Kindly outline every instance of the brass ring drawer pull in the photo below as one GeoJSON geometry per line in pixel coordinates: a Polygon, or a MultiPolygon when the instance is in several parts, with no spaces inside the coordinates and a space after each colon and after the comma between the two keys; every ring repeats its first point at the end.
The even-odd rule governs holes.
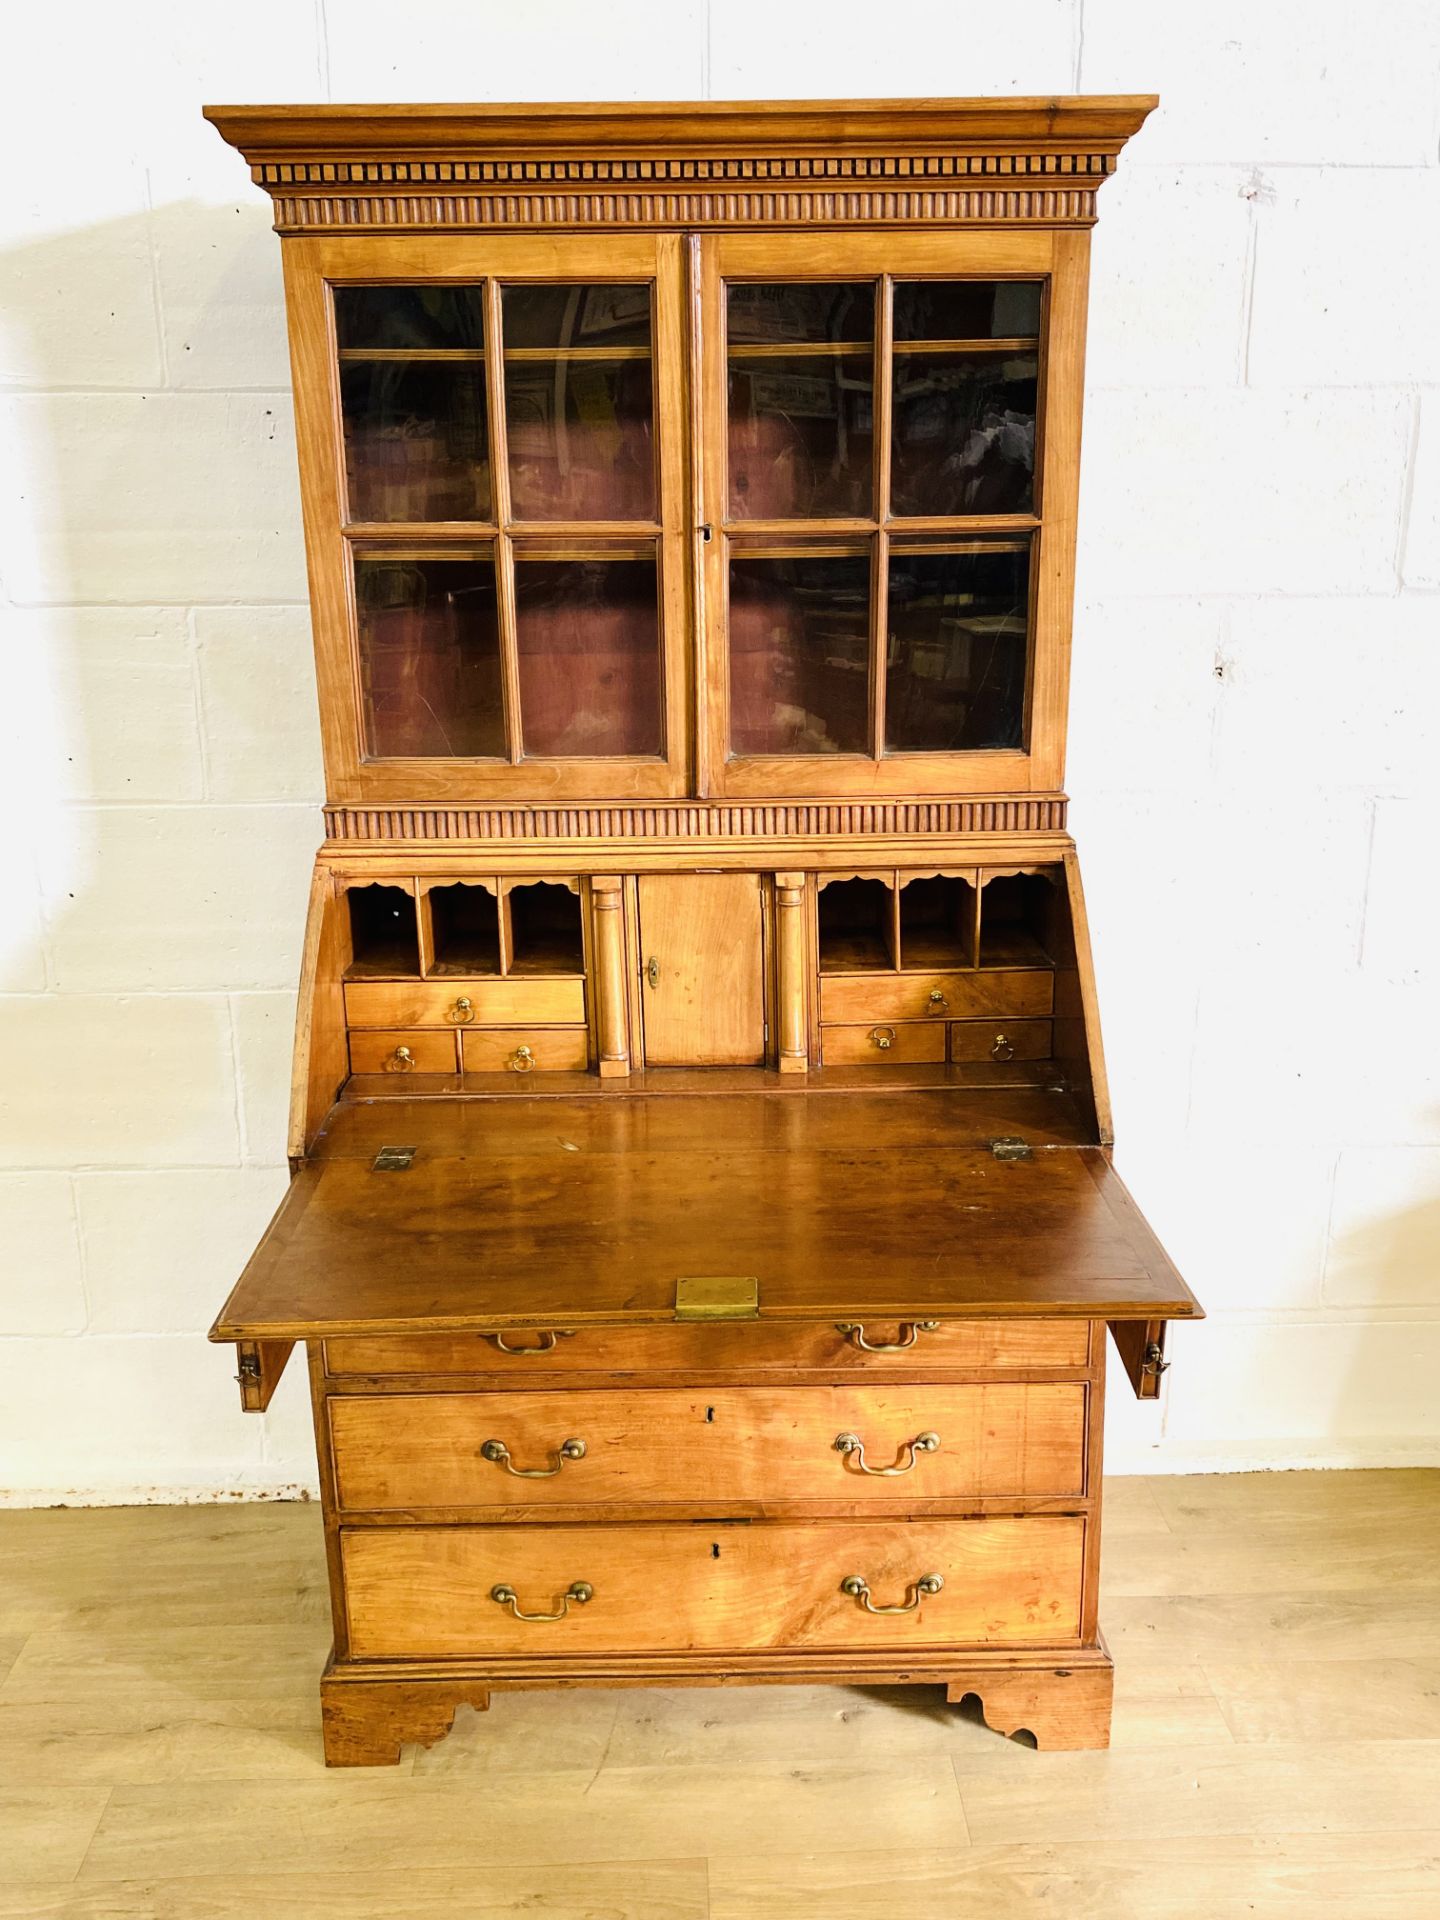
{"type": "Polygon", "coordinates": [[[535,1065],[535,1057],[532,1049],[527,1045],[520,1045],[509,1057],[508,1064],[511,1070],[521,1073],[531,1071],[535,1065]]]}
{"type": "Polygon", "coordinates": [[[895,1042],[896,1035],[893,1027],[885,1026],[876,1026],[870,1030],[868,1037],[872,1045],[881,1050],[888,1050],[892,1048],[895,1042]]]}
{"type": "Polygon", "coordinates": [[[943,1576],[937,1573],[929,1573],[916,1579],[908,1590],[909,1597],[901,1605],[877,1606],[871,1601],[868,1583],[860,1576],[849,1576],[841,1582],[841,1593],[858,1600],[865,1611],[878,1615],[891,1615],[907,1613],[918,1608],[922,1597],[938,1593],[944,1586],[943,1576]]]}
{"type": "Polygon", "coordinates": [[[487,1440],[480,1449],[481,1457],[488,1462],[502,1465],[507,1472],[517,1477],[532,1478],[553,1477],[560,1473],[566,1461],[580,1460],[586,1456],[587,1448],[583,1439],[571,1438],[561,1442],[555,1466],[538,1469],[521,1469],[513,1465],[508,1447],[498,1439],[487,1440]]]}
{"type": "Polygon", "coordinates": [[[863,1351],[877,1353],[898,1352],[907,1350],[915,1345],[920,1332],[931,1332],[937,1330],[941,1323],[937,1320],[924,1320],[900,1324],[902,1338],[894,1343],[871,1343],[866,1340],[864,1325],[856,1323],[836,1323],[836,1330],[847,1336],[851,1343],[863,1351]]]}
{"type": "Polygon", "coordinates": [[[542,1330],[538,1344],[530,1346],[512,1346],[507,1344],[503,1335],[498,1332],[481,1336],[492,1342],[499,1351],[510,1355],[525,1356],[544,1353],[554,1350],[560,1337],[573,1337],[573,1330],[566,1329],[542,1330]]]}
{"type": "Polygon", "coordinates": [[[405,1073],[413,1071],[415,1063],[413,1053],[409,1047],[402,1044],[396,1046],[390,1059],[386,1064],[385,1070],[390,1072],[405,1073]]]}
{"type": "Polygon", "coordinates": [[[930,1014],[942,1014],[949,1011],[949,1003],[944,993],[938,989],[932,989],[928,995],[927,1010],[930,1014]]]}
{"type": "Polygon", "coordinates": [[[910,1456],[902,1464],[876,1468],[866,1462],[863,1440],[857,1435],[848,1431],[837,1435],[833,1443],[834,1449],[848,1459],[853,1458],[856,1470],[863,1474],[878,1477],[896,1477],[912,1470],[920,1454],[934,1452],[940,1448],[940,1436],[932,1431],[926,1431],[904,1444],[903,1450],[910,1456]]]}
{"type": "Polygon", "coordinates": [[[561,1598],[559,1610],[551,1613],[528,1613],[521,1610],[515,1590],[507,1584],[498,1584],[491,1589],[490,1598],[499,1605],[509,1607],[517,1620],[541,1622],[556,1621],[566,1618],[571,1600],[582,1606],[589,1602],[594,1592],[592,1585],[583,1581],[575,1581],[561,1598]]]}
{"type": "Polygon", "coordinates": [[[1008,1061],[1014,1057],[1015,1047],[1006,1034],[1002,1032],[997,1034],[994,1042],[990,1051],[992,1059],[999,1061],[1008,1061]]]}
{"type": "Polygon", "coordinates": [[[446,1012],[446,1019],[454,1024],[466,1024],[474,1021],[475,1015],[475,1007],[472,999],[467,996],[460,996],[446,1012]]]}

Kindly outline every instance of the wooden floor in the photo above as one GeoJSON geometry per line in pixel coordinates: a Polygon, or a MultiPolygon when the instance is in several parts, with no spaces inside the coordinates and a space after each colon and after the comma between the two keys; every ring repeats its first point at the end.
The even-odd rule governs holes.
{"type": "Polygon", "coordinates": [[[321,1766],[316,1680],[327,1647],[319,1511],[307,1506],[0,1512],[0,1917],[90,1920],[502,1920],[1060,1920],[1435,1920],[1440,1914],[1440,1471],[1121,1480],[1110,1483],[1103,1618],[1118,1665],[1114,1748],[1107,1754],[1038,1754],[943,1705],[935,1692],[777,1689],[500,1695],[486,1717],[463,1711],[450,1740],[387,1771],[327,1774],[321,1766]]]}

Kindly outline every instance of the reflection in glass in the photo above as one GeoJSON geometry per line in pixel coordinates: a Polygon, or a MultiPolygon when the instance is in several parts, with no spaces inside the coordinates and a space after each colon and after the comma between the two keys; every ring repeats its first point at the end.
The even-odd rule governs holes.
{"type": "Polygon", "coordinates": [[[736,754],[801,755],[866,752],[868,745],[869,559],[867,554],[767,556],[734,555],[730,563],[730,745],[736,754]]]}
{"type": "Polygon", "coordinates": [[[567,283],[563,284],[507,286],[501,290],[505,349],[578,349],[625,346],[649,350],[651,339],[650,285],[644,282],[631,284],[567,283]]]}
{"type": "Polygon", "coordinates": [[[896,342],[915,341],[1039,338],[1042,282],[1034,281],[997,281],[951,280],[947,281],[896,282],[893,291],[893,336],[896,342]]]}
{"type": "Polygon", "coordinates": [[[366,751],[380,757],[426,756],[499,757],[505,753],[495,576],[492,556],[488,552],[463,555],[356,555],[355,580],[366,751]]]}
{"type": "Polygon", "coordinates": [[[888,752],[953,751],[1017,747],[1022,744],[1028,643],[1029,546],[1001,547],[993,542],[944,551],[892,552],[889,569],[885,747],[888,752]]]}
{"type": "Polygon", "coordinates": [[[891,474],[891,510],[894,515],[940,516],[1032,510],[1038,370],[1035,353],[905,354],[897,349],[894,362],[891,474]]]}
{"type": "Polygon", "coordinates": [[[349,517],[352,522],[482,520],[489,518],[490,495],[483,363],[370,359],[340,363],[349,517]]]}
{"type": "Polygon", "coordinates": [[[480,287],[419,286],[338,287],[334,292],[350,520],[355,521],[481,520],[490,514],[482,292],[480,287]]]}
{"type": "Polygon", "coordinates": [[[373,285],[334,288],[337,343],[341,352],[360,349],[423,350],[477,350],[484,346],[482,286],[373,285]]]}
{"type": "Polygon", "coordinates": [[[523,745],[526,756],[599,757],[659,755],[662,751],[661,680],[656,565],[652,558],[538,560],[520,555],[516,561],[517,648],[523,745]]]}
{"type": "Polygon", "coordinates": [[[820,516],[869,516],[872,497],[872,365],[870,357],[766,357],[732,360],[729,377],[729,510],[733,518],[775,519],[820,516]]]}
{"type": "Polygon", "coordinates": [[[518,520],[654,520],[655,494],[651,370],[648,358],[597,360],[552,358],[506,359],[504,385],[513,516],[518,520]]]}
{"type": "Polygon", "coordinates": [[[745,344],[784,344],[837,341],[864,343],[873,340],[875,282],[852,283],[732,283],[728,288],[727,336],[730,347],[745,344]]]}

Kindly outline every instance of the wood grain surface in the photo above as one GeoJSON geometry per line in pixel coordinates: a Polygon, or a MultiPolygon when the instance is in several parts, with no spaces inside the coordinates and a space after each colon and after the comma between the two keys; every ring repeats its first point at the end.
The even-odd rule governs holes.
{"type": "MultiPolygon", "coordinates": [[[[421,1149],[406,1173],[374,1173],[367,1160],[336,1156],[301,1172],[216,1324],[214,1338],[642,1322],[672,1318],[677,1277],[718,1272],[757,1276],[762,1315],[821,1321],[1016,1314],[1143,1318],[1194,1315],[1197,1305],[1099,1149],[1044,1151],[1006,1163],[965,1143],[964,1106],[956,1139],[944,1097],[900,1104],[788,1094],[723,1100],[520,1100],[440,1108],[466,1120],[445,1151],[421,1149]]],[[[415,1141],[418,1103],[397,1105],[388,1116],[391,1142],[415,1141]]]]}
{"type": "MultiPolygon", "coordinates": [[[[760,1322],[587,1329],[558,1337],[550,1347],[541,1342],[556,1330],[536,1328],[507,1337],[506,1345],[527,1350],[506,1352],[491,1335],[473,1333],[337,1339],[325,1343],[326,1370],[333,1376],[398,1374],[477,1375],[529,1386],[582,1373],[614,1377],[701,1372],[711,1378],[779,1372],[864,1373],[872,1380],[945,1377],[950,1370],[1084,1369],[1090,1334],[1084,1321],[995,1320],[946,1322],[916,1334],[913,1346],[869,1357],[832,1323],[812,1327],[760,1322]]],[[[870,1342],[897,1345],[908,1330],[897,1322],[860,1327],[870,1342]]]]}
{"type": "Polygon", "coordinates": [[[1086,1387],[1076,1384],[1039,1385],[657,1389],[652,1390],[342,1395],[327,1400],[340,1503],[349,1509],[438,1508],[586,1503],[683,1503],[701,1514],[755,1501],[783,1510],[807,1501],[847,1499],[880,1506],[985,1495],[1084,1495],[1086,1387]],[[836,1450],[836,1438],[849,1432],[861,1439],[870,1468],[905,1466],[909,1441],[933,1432],[940,1442],[901,1474],[863,1473],[853,1454],[836,1450]],[[488,1439],[500,1439],[519,1474],[481,1454],[488,1439]],[[584,1457],[560,1460],[562,1441],[582,1440],[584,1457]]]}
{"type": "Polygon", "coordinates": [[[1004,1519],[762,1525],[540,1526],[345,1529],[341,1540],[352,1659],[509,1653],[566,1658],[585,1653],[787,1648],[893,1650],[926,1647],[1057,1645],[1078,1639],[1085,1520],[1077,1515],[1004,1519]],[[945,1586],[906,1613],[874,1614],[840,1589],[852,1573],[870,1584],[876,1606],[899,1606],[914,1597],[915,1582],[935,1571],[945,1586]],[[491,1596],[496,1584],[509,1585],[525,1613],[555,1613],[576,1581],[590,1583],[594,1596],[556,1620],[521,1620],[491,1596]]]}
{"type": "Polygon", "coordinates": [[[1197,1920],[1431,1920],[1440,1907],[1440,1644],[1440,1474],[1415,1470],[1112,1480],[1107,1486],[1106,1617],[1125,1622],[1110,1752],[1039,1754],[988,1731],[975,1705],[946,1707],[939,1687],[660,1688],[502,1693],[434,1748],[407,1748],[398,1771],[326,1775],[314,1682],[330,1641],[319,1512],[307,1503],[0,1512],[0,1917],[32,1920],[451,1920],[458,1913],[573,1920],[601,1911],[617,1920],[999,1920],[1197,1920]]]}

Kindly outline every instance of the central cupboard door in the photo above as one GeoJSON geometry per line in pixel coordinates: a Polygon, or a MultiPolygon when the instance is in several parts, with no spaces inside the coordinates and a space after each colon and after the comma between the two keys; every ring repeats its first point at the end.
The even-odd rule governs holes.
{"type": "Polygon", "coordinates": [[[718,1066],[763,1064],[766,1052],[764,951],[761,876],[751,873],[701,874],[645,874],[638,879],[641,987],[645,1066],[718,1066]]]}
{"type": "Polygon", "coordinates": [[[687,790],[688,671],[683,357],[678,236],[364,236],[299,238],[286,246],[304,506],[331,798],[347,802],[667,798],[687,790]]]}
{"type": "Polygon", "coordinates": [[[1085,235],[1065,233],[707,235],[700,241],[704,663],[701,792],[741,798],[941,794],[1052,788],[1060,783],[1079,419],[1085,235]]]}

